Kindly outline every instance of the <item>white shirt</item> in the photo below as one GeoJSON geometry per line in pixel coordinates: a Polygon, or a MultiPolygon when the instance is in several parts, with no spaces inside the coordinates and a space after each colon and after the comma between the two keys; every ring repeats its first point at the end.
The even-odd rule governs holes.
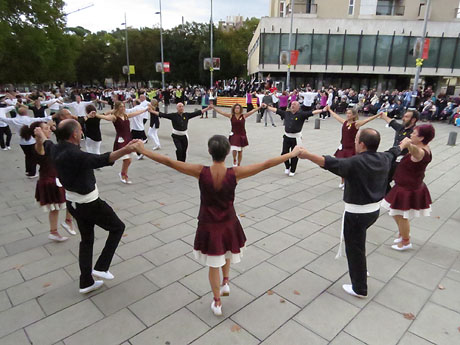
{"type": "MultiPolygon", "coordinates": [[[[143,119],[147,119],[148,120],[150,118],[149,113],[150,112],[146,111],[140,115],[143,119]]],[[[147,108],[149,104],[150,103],[146,100],[145,100],[140,103],[141,108],[142,107],[143,107],[147,108]]]]}
{"type": "MultiPolygon", "coordinates": [[[[28,126],[35,122],[47,122],[53,119],[51,116],[46,116],[42,118],[32,118],[28,116],[23,116],[19,115],[14,118],[6,118],[5,115],[0,113],[0,122],[6,123],[7,125],[11,125],[18,133],[22,126],[26,125],[28,126]]],[[[28,140],[23,139],[25,138],[20,137],[19,145],[30,145],[35,144],[35,139],[32,137],[28,140]]],[[[8,109],[6,108],[0,108],[1,109],[8,109]]]]}
{"type": "Polygon", "coordinates": [[[94,103],[91,101],[82,101],[79,103],[75,102],[69,103],[64,103],[65,106],[68,106],[73,108],[75,112],[75,116],[76,115],[79,117],[84,117],[86,114],[86,109],[85,111],[86,106],[94,103]]]}
{"type": "Polygon", "coordinates": [[[298,94],[302,97],[303,97],[303,105],[308,107],[312,106],[313,103],[317,95],[317,93],[311,92],[302,92],[298,94]]]}
{"type": "MultiPolygon", "coordinates": [[[[144,127],[143,118],[142,114],[129,118],[131,130],[144,131],[144,127]]],[[[147,108],[142,106],[143,105],[138,105],[130,109],[125,109],[126,114],[129,114],[142,109],[147,110],[147,108]]]]}
{"type": "MultiPolygon", "coordinates": [[[[2,118],[6,118],[6,114],[15,109],[15,107],[13,106],[7,106],[9,107],[0,108],[0,119],[2,118]]],[[[0,121],[0,127],[7,127],[8,125],[7,123],[0,121]]]]}

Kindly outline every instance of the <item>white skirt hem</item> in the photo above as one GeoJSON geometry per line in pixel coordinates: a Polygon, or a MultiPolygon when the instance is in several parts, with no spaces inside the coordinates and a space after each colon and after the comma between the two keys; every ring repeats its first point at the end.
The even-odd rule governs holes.
{"type": "Polygon", "coordinates": [[[216,268],[224,266],[226,262],[226,259],[230,259],[231,264],[239,263],[243,255],[243,251],[247,248],[245,247],[240,248],[240,253],[233,253],[229,251],[222,255],[208,255],[201,252],[202,251],[193,250],[194,258],[202,264],[207,266],[216,268]]]}
{"type": "Polygon", "coordinates": [[[407,219],[424,216],[429,217],[431,213],[432,210],[431,205],[429,208],[425,209],[415,210],[417,209],[404,210],[392,209],[390,204],[384,199],[383,199],[381,203],[381,206],[385,209],[389,211],[388,214],[391,216],[397,216],[395,215],[403,216],[403,218],[407,219]]]}

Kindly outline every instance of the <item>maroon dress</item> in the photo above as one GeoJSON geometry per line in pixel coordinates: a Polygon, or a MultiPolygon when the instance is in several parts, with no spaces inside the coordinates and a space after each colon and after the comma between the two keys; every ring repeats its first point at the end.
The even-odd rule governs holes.
{"type": "Polygon", "coordinates": [[[342,125],[342,130],[341,149],[339,149],[335,152],[334,156],[338,158],[345,158],[350,157],[355,155],[355,138],[358,131],[354,121],[350,124],[346,121],[342,125]]]}
{"type": "Polygon", "coordinates": [[[248,146],[248,142],[245,129],[245,119],[243,115],[239,120],[238,120],[235,115],[231,115],[231,124],[232,128],[231,130],[232,134],[229,137],[229,139],[231,146],[234,146],[242,148],[243,147],[248,146]]]}
{"type": "Polygon", "coordinates": [[[382,206],[390,210],[390,215],[403,215],[405,219],[413,216],[428,215],[431,210],[431,197],[427,187],[423,181],[427,165],[432,161],[432,154],[424,150],[425,154],[422,160],[418,162],[412,162],[410,154],[406,154],[398,165],[394,175],[395,185],[387,194],[382,202],[382,206]]]}
{"type": "Polygon", "coordinates": [[[239,262],[242,248],[245,246],[246,238],[243,230],[235,211],[233,203],[234,203],[235,190],[237,183],[233,168],[228,168],[220,189],[216,190],[213,183],[210,167],[203,167],[199,179],[199,184],[201,195],[201,203],[198,218],[198,227],[196,233],[194,244],[194,253],[195,257],[204,264],[213,267],[222,267],[225,263],[225,259],[229,259],[234,263],[239,262]]]}
{"type": "Polygon", "coordinates": [[[36,154],[36,160],[40,167],[39,174],[39,178],[36,185],[35,198],[40,205],[40,206],[45,208],[45,211],[52,211],[66,208],[65,205],[66,201],[65,196],[65,191],[63,187],[58,187],[56,182],[57,172],[50,158],[45,155],[36,154]]]}
{"type": "Polygon", "coordinates": [[[117,116],[115,122],[113,122],[116,132],[115,143],[114,141],[113,151],[115,151],[122,148],[128,144],[131,141],[132,137],[131,138],[130,124],[129,119],[127,119],[123,120],[123,119],[117,116]]]}

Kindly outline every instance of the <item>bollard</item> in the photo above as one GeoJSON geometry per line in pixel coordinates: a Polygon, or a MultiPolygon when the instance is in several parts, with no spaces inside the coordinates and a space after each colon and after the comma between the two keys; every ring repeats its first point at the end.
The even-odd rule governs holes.
{"type": "MultiPolygon", "coordinates": [[[[217,114],[215,109],[212,109],[212,118],[217,118],[217,114]]],[[[210,100],[210,104],[216,105],[217,103],[215,99],[210,99],[209,102],[210,100]]]]}
{"type": "Polygon", "coordinates": [[[260,111],[258,111],[256,118],[256,123],[261,123],[262,116],[260,111]]]}
{"type": "Polygon", "coordinates": [[[314,120],[316,121],[315,122],[314,129],[320,129],[320,121],[322,121],[318,118],[314,120]]]}
{"type": "Polygon", "coordinates": [[[458,132],[450,132],[449,135],[447,145],[451,146],[455,146],[456,145],[457,133],[458,132]]]}

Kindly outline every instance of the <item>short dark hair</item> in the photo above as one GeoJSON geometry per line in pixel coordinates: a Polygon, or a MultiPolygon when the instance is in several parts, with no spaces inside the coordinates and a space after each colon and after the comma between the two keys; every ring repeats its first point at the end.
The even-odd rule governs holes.
{"type": "Polygon", "coordinates": [[[94,105],[90,104],[86,106],[85,109],[86,113],[89,114],[93,111],[96,111],[96,109],[94,105]]]}
{"type": "Polygon", "coordinates": [[[418,136],[424,138],[422,141],[423,144],[426,145],[435,137],[435,131],[434,127],[430,124],[423,124],[418,126],[417,126],[413,129],[418,131],[418,136]]]}
{"type": "Polygon", "coordinates": [[[415,109],[409,109],[406,111],[412,113],[412,118],[410,119],[414,119],[414,118],[416,119],[415,123],[416,122],[420,119],[420,113],[415,109]]]}
{"type": "Polygon", "coordinates": [[[368,151],[375,152],[377,151],[380,141],[380,135],[378,131],[374,129],[370,128],[365,128],[360,131],[358,143],[364,143],[365,146],[368,151]]]}
{"type": "Polygon", "coordinates": [[[76,120],[72,120],[68,119],[70,120],[65,120],[61,122],[60,123],[57,130],[56,131],[56,137],[58,141],[65,141],[69,139],[77,128],[79,124],[76,120]]]}
{"type": "Polygon", "coordinates": [[[213,135],[208,141],[208,150],[209,152],[212,157],[213,161],[220,162],[224,161],[226,157],[230,151],[230,145],[229,141],[225,136],[219,135],[213,135]]]}

